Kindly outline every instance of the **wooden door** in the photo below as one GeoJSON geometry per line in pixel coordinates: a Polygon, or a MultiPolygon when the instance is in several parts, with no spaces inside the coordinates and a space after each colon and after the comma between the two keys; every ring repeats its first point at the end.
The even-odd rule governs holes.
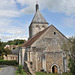
{"type": "Polygon", "coordinates": [[[57,73],[57,66],[54,66],[54,73],[57,73]]]}

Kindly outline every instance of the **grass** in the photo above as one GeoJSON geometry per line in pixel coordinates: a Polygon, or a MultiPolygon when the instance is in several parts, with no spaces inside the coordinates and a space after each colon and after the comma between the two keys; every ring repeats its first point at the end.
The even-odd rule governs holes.
{"type": "MultiPolygon", "coordinates": [[[[49,74],[42,72],[36,72],[36,75],[60,75],[58,74],[49,74]]],[[[64,73],[61,75],[72,75],[69,73],[64,73]]]]}
{"type": "Polygon", "coordinates": [[[36,75],[60,75],[58,74],[49,74],[42,72],[36,72],[36,75]]]}
{"type": "Polygon", "coordinates": [[[70,73],[64,73],[61,75],[73,75],[70,73]]]}
{"type": "Polygon", "coordinates": [[[27,75],[26,71],[25,73],[24,71],[23,74],[19,74],[18,70],[17,72],[16,70],[15,75],[27,75]]]}

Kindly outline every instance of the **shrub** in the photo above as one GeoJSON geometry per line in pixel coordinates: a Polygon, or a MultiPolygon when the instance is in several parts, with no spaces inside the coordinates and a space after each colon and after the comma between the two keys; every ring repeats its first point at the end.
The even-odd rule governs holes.
{"type": "Polygon", "coordinates": [[[3,60],[4,58],[5,57],[0,57],[0,60],[3,60]]]}
{"type": "Polygon", "coordinates": [[[23,67],[24,66],[20,65],[18,67],[18,72],[21,74],[23,74],[23,67]]]}
{"type": "Polygon", "coordinates": [[[0,60],[0,65],[8,65],[17,66],[18,64],[19,63],[15,60],[0,60]]]}

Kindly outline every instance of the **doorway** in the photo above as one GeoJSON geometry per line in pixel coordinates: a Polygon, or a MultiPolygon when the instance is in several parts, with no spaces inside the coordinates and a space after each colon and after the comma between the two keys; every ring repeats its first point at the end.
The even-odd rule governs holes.
{"type": "Polygon", "coordinates": [[[57,66],[55,64],[52,68],[52,73],[57,73],[57,66]]]}

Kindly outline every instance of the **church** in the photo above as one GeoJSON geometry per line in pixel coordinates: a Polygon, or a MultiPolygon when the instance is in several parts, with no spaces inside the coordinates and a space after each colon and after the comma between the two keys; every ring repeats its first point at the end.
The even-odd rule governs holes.
{"type": "MultiPolygon", "coordinates": [[[[36,12],[29,27],[29,38],[27,42],[22,45],[22,47],[20,47],[19,54],[19,64],[23,65],[23,67],[26,62],[27,66],[29,66],[30,69],[34,72],[44,71],[48,73],[51,72],[49,73],[54,73],[67,72],[68,70],[68,54],[66,52],[65,48],[63,48],[64,44],[68,44],[69,42],[69,41],[66,36],[63,35],[56,27],[52,25],[48,26],[49,24],[42,15],[39,10],[39,6],[40,5],[36,4],[36,12]]],[[[68,53],[68,48],[67,51],[68,53]]]]}

